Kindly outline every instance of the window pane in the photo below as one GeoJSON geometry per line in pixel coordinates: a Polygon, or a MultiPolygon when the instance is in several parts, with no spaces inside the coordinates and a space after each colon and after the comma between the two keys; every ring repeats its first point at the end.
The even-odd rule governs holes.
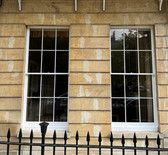
{"type": "Polygon", "coordinates": [[[148,76],[142,75],[144,76],[139,76],[140,86],[140,96],[143,97],[152,97],[152,76],[148,76]]]}
{"type": "Polygon", "coordinates": [[[30,41],[29,48],[32,49],[41,49],[42,36],[42,32],[41,29],[37,29],[35,30],[30,30],[30,41]]]}
{"type": "Polygon", "coordinates": [[[26,118],[27,116],[26,120],[29,121],[39,121],[39,98],[33,98],[35,99],[30,98],[28,99],[27,100],[27,114],[26,118]]]}
{"type": "Polygon", "coordinates": [[[113,31],[112,29],[111,40],[111,48],[112,50],[119,49],[123,49],[123,40],[124,36],[123,38],[124,34],[123,36],[124,32],[123,31],[125,30],[122,29],[114,29],[113,31]]]}
{"type": "Polygon", "coordinates": [[[127,122],[139,122],[139,107],[138,100],[134,99],[127,99],[126,102],[127,117],[127,122]]]}
{"type": "Polygon", "coordinates": [[[54,121],[61,122],[66,122],[67,120],[67,98],[62,98],[60,99],[56,99],[55,102],[55,117],[54,121]]]}
{"type": "Polygon", "coordinates": [[[128,75],[126,77],[125,75],[126,89],[126,96],[129,97],[137,97],[138,95],[138,76],[134,76],[128,75]]]}
{"type": "Polygon", "coordinates": [[[124,99],[112,99],[112,121],[115,122],[125,122],[125,108],[124,99]]]}
{"type": "Polygon", "coordinates": [[[56,61],[56,72],[59,73],[68,73],[68,69],[69,57],[69,53],[67,52],[57,52],[56,61]]]}
{"type": "Polygon", "coordinates": [[[67,30],[58,30],[57,33],[57,50],[69,50],[69,31],[67,30]]]}
{"type": "Polygon", "coordinates": [[[122,51],[112,51],[111,54],[111,59],[112,65],[111,63],[112,67],[112,72],[115,73],[123,73],[124,71],[124,52],[122,51]]]}
{"type": "Polygon", "coordinates": [[[55,96],[58,97],[67,97],[68,95],[68,75],[57,75],[56,78],[56,92],[55,96]]]}
{"type": "Polygon", "coordinates": [[[140,30],[139,33],[139,37],[138,35],[139,39],[139,49],[142,50],[151,50],[151,34],[150,30],[140,30]]]}
{"type": "Polygon", "coordinates": [[[40,75],[29,75],[28,78],[28,96],[31,97],[39,97],[40,95],[40,75]]]}
{"type": "Polygon", "coordinates": [[[43,54],[43,63],[42,67],[43,67],[42,71],[44,72],[51,73],[52,72],[53,74],[54,70],[55,58],[55,52],[51,51],[44,51],[43,54]]]}
{"type": "Polygon", "coordinates": [[[129,73],[137,73],[138,71],[138,55],[136,51],[126,51],[126,72],[129,73]]]}
{"type": "Polygon", "coordinates": [[[40,72],[41,64],[41,52],[39,51],[29,51],[29,63],[28,72],[40,72]]]}
{"type": "Polygon", "coordinates": [[[153,122],[154,121],[153,110],[153,100],[142,99],[140,100],[141,112],[141,121],[144,122],[153,122]]]}
{"type": "Polygon", "coordinates": [[[53,97],[54,95],[54,76],[50,75],[45,75],[43,76],[42,77],[42,97],[53,97]]]}
{"type": "Polygon", "coordinates": [[[44,30],[43,43],[43,49],[45,49],[54,50],[55,48],[55,30],[44,30]]]}
{"type": "Polygon", "coordinates": [[[53,121],[53,99],[48,99],[44,98],[46,99],[41,99],[41,112],[40,121],[53,121]]]}
{"type": "Polygon", "coordinates": [[[147,51],[141,51],[139,52],[140,66],[140,72],[143,73],[152,73],[152,57],[151,52],[147,51]]]}
{"type": "Polygon", "coordinates": [[[136,50],[137,48],[137,30],[133,29],[127,29],[127,31],[125,31],[125,49],[128,50],[136,50]]]}
{"type": "Polygon", "coordinates": [[[113,75],[111,76],[112,88],[112,97],[124,97],[124,76],[120,75],[113,75]]]}

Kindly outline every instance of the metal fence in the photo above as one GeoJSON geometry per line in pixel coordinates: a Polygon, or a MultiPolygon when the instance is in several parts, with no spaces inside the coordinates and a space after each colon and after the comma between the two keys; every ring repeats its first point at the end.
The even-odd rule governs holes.
{"type": "Polygon", "coordinates": [[[161,145],[161,140],[158,134],[155,141],[157,147],[149,147],[149,140],[147,135],[144,141],[144,147],[137,147],[137,138],[135,133],[132,139],[132,146],[126,146],[125,143],[126,140],[123,134],[120,140],[121,145],[119,146],[113,145],[114,140],[112,132],[111,133],[109,137],[109,145],[103,145],[102,142],[102,136],[100,132],[97,138],[97,144],[95,145],[91,145],[90,142],[91,138],[89,132],[87,133],[86,140],[86,144],[82,145],[83,144],[79,144],[79,135],[78,131],[76,132],[75,139],[74,138],[75,142],[76,143],[72,144],[67,143],[68,138],[67,136],[67,132],[65,131],[63,139],[63,143],[59,144],[57,141],[56,131],[54,131],[52,141],[51,143],[45,143],[45,137],[47,129],[48,123],[44,122],[40,124],[41,128],[41,143],[33,142],[34,137],[33,136],[33,131],[31,131],[29,139],[29,142],[22,142],[23,139],[22,134],[22,130],[20,129],[17,142],[11,140],[11,134],[10,129],[8,130],[7,135],[7,140],[5,141],[1,141],[0,139],[0,145],[5,145],[6,149],[6,155],[10,155],[10,147],[12,146],[16,146],[17,148],[18,155],[21,155],[23,145],[24,146],[29,147],[29,155],[33,155],[33,151],[32,148],[34,147],[38,147],[42,148],[39,150],[41,150],[39,154],[44,155],[45,155],[45,148],[48,147],[52,149],[52,154],[55,155],[57,154],[56,148],[60,148],[64,149],[62,150],[64,155],[67,155],[67,149],[74,149],[74,154],[76,155],[80,155],[79,149],[85,149],[86,151],[86,155],[90,155],[92,154],[89,150],[94,149],[98,151],[97,154],[100,155],[104,154],[104,149],[108,150],[108,154],[111,155],[115,154],[114,150],[119,150],[121,153],[121,155],[125,155],[126,151],[129,150],[133,152],[130,154],[137,155],[137,151],[144,151],[145,154],[148,155],[148,153],[152,151],[159,155],[163,152],[167,154],[168,152],[168,148],[162,148],[161,145]]]}

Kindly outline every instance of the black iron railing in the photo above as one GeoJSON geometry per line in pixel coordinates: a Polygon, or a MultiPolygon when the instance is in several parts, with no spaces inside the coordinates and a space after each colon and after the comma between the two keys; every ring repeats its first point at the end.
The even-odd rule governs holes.
{"type": "Polygon", "coordinates": [[[99,134],[96,145],[92,145],[90,144],[91,138],[89,132],[87,133],[86,140],[86,144],[79,144],[79,134],[77,130],[75,137],[75,142],[76,143],[72,144],[67,143],[68,138],[67,136],[67,132],[65,131],[63,139],[63,143],[58,143],[56,142],[57,138],[56,131],[53,132],[53,138],[51,143],[45,143],[45,139],[48,123],[44,122],[40,124],[41,128],[41,143],[33,142],[34,139],[33,134],[33,129],[30,133],[29,142],[22,142],[23,139],[22,134],[22,130],[20,129],[17,142],[11,140],[11,134],[10,129],[8,130],[7,135],[7,140],[5,141],[1,141],[0,139],[0,145],[6,145],[6,155],[10,155],[10,147],[13,146],[19,147],[17,148],[18,155],[23,155],[22,151],[24,150],[23,146],[29,147],[29,155],[33,155],[33,147],[40,147],[41,149],[40,153],[41,155],[45,155],[45,148],[50,148],[50,151],[52,148],[52,154],[55,155],[57,154],[57,148],[62,148],[63,154],[67,155],[67,149],[73,149],[74,151],[73,155],[80,155],[80,153],[79,149],[81,149],[85,150],[86,155],[91,155],[91,149],[97,150],[99,155],[100,155],[104,154],[103,150],[107,150],[109,155],[114,155],[116,151],[113,150],[119,150],[121,153],[121,155],[125,155],[126,151],[131,151],[131,154],[137,155],[137,151],[141,151],[145,154],[148,155],[149,152],[155,152],[159,155],[160,155],[161,152],[168,152],[168,148],[165,148],[161,147],[161,140],[158,134],[157,138],[155,140],[156,147],[149,147],[149,139],[147,135],[144,141],[144,147],[137,147],[137,138],[135,133],[132,139],[132,146],[126,146],[125,144],[126,140],[123,134],[120,140],[122,144],[118,146],[114,145],[114,140],[112,132],[111,133],[109,139],[108,137],[109,145],[103,145],[102,142],[102,138],[101,131],[99,134]]]}

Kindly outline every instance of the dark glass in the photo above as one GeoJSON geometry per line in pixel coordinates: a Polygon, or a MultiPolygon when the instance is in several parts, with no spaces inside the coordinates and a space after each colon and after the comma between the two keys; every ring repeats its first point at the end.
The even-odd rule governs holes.
{"type": "Polygon", "coordinates": [[[29,121],[39,121],[39,98],[35,98],[31,99],[33,98],[28,98],[27,101],[27,109],[26,120],[29,121]]]}
{"type": "Polygon", "coordinates": [[[128,50],[136,50],[137,48],[137,30],[133,29],[127,29],[127,31],[125,31],[125,49],[128,50]]]}
{"type": "Polygon", "coordinates": [[[143,73],[152,73],[152,56],[150,51],[140,51],[139,54],[140,68],[140,72],[143,73]]]}
{"type": "Polygon", "coordinates": [[[138,100],[134,99],[128,99],[126,100],[126,104],[127,118],[127,122],[139,122],[139,107],[138,100]]]}
{"type": "Polygon", "coordinates": [[[126,51],[125,55],[126,57],[126,73],[137,73],[138,71],[138,56],[137,51],[126,51]]]}
{"type": "Polygon", "coordinates": [[[112,99],[112,121],[115,122],[125,122],[125,108],[124,99],[112,99]]]}
{"type": "Polygon", "coordinates": [[[41,64],[41,52],[39,51],[29,51],[29,59],[28,72],[40,72],[41,64]]]}
{"type": "Polygon", "coordinates": [[[124,76],[120,75],[113,75],[111,76],[112,88],[112,97],[124,97],[124,76]]]}
{"type": "Polygon", "coordinates": [[[112,51],[111,54],[111,61],[112,65],[111,63],[112,67],[111,66],[112,69],[112,73],[123,73],[124,71],[124,52],[122,51],[112,51]]]}
{"type": "Polygon", "coordinates": [[[126,96],[129,97],[137,97],[138,95],[138,76],[132,75],[127,75],[125,76],[126,88],[126,96]]]}
{"type": "Polygon", "coordinates": [[[114,29],[113,31],[112,29],[111,40],[111,50],[123,50],[123,43],[124,33],[124,29],[114,29]]]}
{"type": "Polygon", "coordinates": [[[43,59],[42,72],[53,73],[54,71],[55,57],[55,52],[53,51],[44,51],[43,54],[43,59]]]}
{"type": "Polygon", "coordinates": [[[53,99],[49,98],[51,99],[46,98],[44,99],[45,98],[41,99],[41,108],[40,121],[53,121],[53,99]]]}
{"type": "Polygon", "coordinates": [[[55,30],[44,30],[43,41],[43,49],[54,50],[55,50],[55,30]]]}
{"type": "Polygon", "coordinates": [[[142,99],[140,100],[141,114],[141,122],[154,122],[153,107],[153,100],[142,99]]]}
{"type": "Polygon", "coordinates": [[[42,97],[53,97],[54,95],[54,76],[52,75],[43,75],[42,78],[42,97]]]}
{"type": "Polygon", "coordinates": [[[58,30],[57,33],[57,50],[69,50],[69,31],[67,30],[58,30]]]}
{"type": "Polygon", "coordinates": [[[151,50],[151,31],[149,30],[139,30],[139,37],[138,35],[139,39],[139,49],[142,50],[151,50]]]}
{"type": "Polygon", "coordinates": [[[54,121],[57,122],[66,122],[67,120],[67,105],[68,101],[67,98],[63,98],[59,99],[55,99],[55,116],[54,121]]]}
{"type": "Polygon", "coordinates": [[[140,97],[152,97],[152,76],[148,75],[141,75],[143,76],[139,76],[139,82],[140,84],[139,83],[140,87],[140,97]]]}
{"type": "Polygon", "coordinates": [[[32,30],[34,29],[30,30],[30,40],[29,49],[41,49],[42,39],[42,30],[40,29],[32,30]]]}
{"type": "Polygon", "coordinates": [[[56,78],[56,87],[55,85],[56,89],[56,93],[55,96],[58,97],[67,97],[68,95],[68,75],[57,75],[56,78]]]}
{"type": "Polygon", "coordinates": [[[69,59],[69,53],[67,52],[60,51],[62,52],[57,52],[56,57],[56,72],[59,73],[68,73],[68,69],[69,59]]]}
{"type": "Polygon", "coordinates": [[[28,78],[28,97],[39,97],[40,95],[40,75],[29,75],[28,78]]]}

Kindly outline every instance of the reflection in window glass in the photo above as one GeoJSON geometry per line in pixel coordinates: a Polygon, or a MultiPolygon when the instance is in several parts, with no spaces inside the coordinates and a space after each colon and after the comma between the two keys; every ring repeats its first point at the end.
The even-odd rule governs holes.
{"type": "Polygon", "coordinates": [[[153,122],[154,121],[153,110],[153,100],[149,99],[142,99],[140,100],[141,110],[141,121],[144,122],[153,122]]]}
{"type": "Polygon", "coordinates": [[[113,31],[112,29],[111,40],[111,49],[113,50],[117,49],[116,50],[120,49],[121,51],[123,48],[123,42],[124,36],[123,29],[114,29],[113,31]]]}
{"type": "Polygon", "coordinates": [[[39,119],[39,98],[28,98],[27,101],[27,121],[38,121],[39,119]]]}
{"type": "Polygon", "coordinates": [[[113,122],[153,122],[154,118],[153,105],[154,100],[153,99],[153,77],[154,79],[153,65],[151,37],[151,29],[135,28],[129,28],[125,29],[119,28],[119,29],[115,28],[111,30],[111,87],[112,109],[112,118],[113,122]]]}
{"type": "Polygon", "coordinates": [[[44,121],[53,121],[53,99],[48,99],[46,98],[44,99],[45,98],[41,99],[41,117],[40,115],[41,119],[39,120],[44,121]]]}
{"type": "Polygon", "coordinates": [[[137,48],[137,30],[133,29],[128,29],[125,33],[125,49],[128,50],[136,50],[137,48]]]}
{"type": "Polygon", "coordinates": [[[125,57],[126,61],[126,72],[129,73],[137,73],[138,71],[138,53],[135,51],[126,51],[125,55],[126,59],[125,57]]]}
{"type": "Polygon", "coordinates": [[[56,99],[55,102],[55,121],[62,122],[66,122],[67,120],[67,99],[65,98],[59,98],[61,99],[56,99]]]}
{"type": "Polygon", "coordinates": [[[138,34],[139,36],[138,35],[139,41],[139,49],[142,50],[151,50],[151,34],[150,30],[140,30],[138,34]]]}
{"type": "Polygon", "coordinates": [[[125,108],[124,99],[112,99],[112,121],[115,122],[124,122],[125,120],[125,108]]]}
{"type": "Polygon", "coordinates": [[[29,47],[28,68],[28,73],[25,75],[28,77],[27,104],[27,108],[26,121],[38,121],[59,122],[63,122],[67,121],[67,114],[68,92],[68,82],[69,50],[69,33],[68,29],[56,29],[52,28],[52,29],[45,28],[43,29],[30,29],[29,47]]]}
{"type": "Polygon", "coordinates": [[[124,71],[124,52],[122,51],[112,51],[111,56],[111,61],[112,65],[111,63],[113,73],[123,73],[124,71]]]}
{"type": "Polygon", "coordinates": [[[29,67],[28,71],[31,72],[40,72],[41,66],[41,52],[39,51],[30,51],[29,54],[29,67]]]}
{"type": "Polygon", "coordinates": [[[112,96],[115,97],[124,97],[124,76],[120,75],[113,75],[111,76],[112,88],[112,96]]]}
{"type": "Polygon", "coordinates": [[[42,33],[41,29],[35,29],[37,30],[34,29],[32,30],[30,30],[30,41],[29,48],[32,49],[41,49],[42,39],[42,33]]]}

